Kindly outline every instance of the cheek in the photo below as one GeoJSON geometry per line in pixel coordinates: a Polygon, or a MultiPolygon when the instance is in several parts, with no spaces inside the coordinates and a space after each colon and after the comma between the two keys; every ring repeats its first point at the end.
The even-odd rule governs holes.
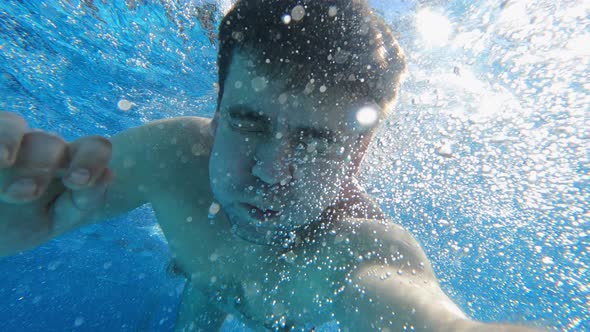
{"type": "Polygon", "coordinates": [[[326,182],[329,179],[337,179],[342,177],[346,172],[348,164],[341,156],[329,155],[318,155],[316,156],[309,156],[304,161],[296,162],[296,171],[294,175],[295,179],[300,180],[304,180],[305,178],[314,179],[318,179],[322,182],[326,182]]]}
{"type": "Polygon", "coordinates": [[[249,163],[246,154],[241,152],[243,147],[236,144],[235,140],[221,130],[221,126],[220,125],[211,154],[209,166],[210,175],[212,187],[220,189],[223,188],[232,187],[232,184],[244,176],[245,172],[247,172],[246,168],[249,163]]]}
{"type": "Polygon", "coordinates": [[[215,142],[212,153],[212,158],[216,158],[219,166],[223,168],[243,166],[248,165],[253,156],[252,151],[253,151],[252,142],[248,139],[238,135],[221,125],[220,124],[217,134],[215,138],[215,142]]]}
{"type": "Polygon", "coordinates": [[[296,171],[294,176],[298,184],[297,189],[303,196],[312,198],[312,200],[327,201],[331,201],[338,193],[346,174],[346,164],[342,162],[324,160],[326,161],[321,161],[311,162],[305,165],[301,165],[296,171]]]}

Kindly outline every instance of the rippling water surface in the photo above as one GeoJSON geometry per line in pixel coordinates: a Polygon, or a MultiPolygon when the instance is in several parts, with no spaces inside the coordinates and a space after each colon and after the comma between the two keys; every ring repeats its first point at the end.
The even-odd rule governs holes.
{"type": "MultiPolygon", "coordinates": [[[[590,105],[590,7],[585,0],[553,1],[433,1],[371,0],[375,8],[394,27],[410,63],[400,99],[366,159],[362,181],[394,220],[411,230],[423,243],[446,292],[472,316],[480,320],[534,321],[557,330],[584,331],[590,325],[589,226],[589,188],[588,136],[590,105]]],[[[197,21],[199,1],[74,1],[31,1],[0,2],[0,108],[21,113],[35,127],[59,133],[69,139],[88,134],[111,135],[126,128],[161,118],[185,115],[212,116],[216,98],[216,45],[209,40],[213,33],[197,21]]],[[[166,273],[169,253],[148,206],[124,217],[72,233],[33,251],[0,261],[0,330],[22,331],[43,330],[171,330],[183,280],[166,273]]],[[[217,22],[231,2],[219,0],[214,18],[217,22]]],[[[224,330],[240,330],[237,322],[227,322],[224,330]]]]}

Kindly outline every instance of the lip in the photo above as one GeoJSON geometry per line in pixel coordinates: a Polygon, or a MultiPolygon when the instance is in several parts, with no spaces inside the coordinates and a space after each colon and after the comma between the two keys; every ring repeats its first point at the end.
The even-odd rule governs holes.
{"type": "Polygon", "coordinates": [[[251,204],[243,202],[239,204],[240,208],[244,210],[250,217],[259,221],[269,221],[278,217],[282,214],[280,213],[282,212],[269,209],[262,208],[251,204]]]}

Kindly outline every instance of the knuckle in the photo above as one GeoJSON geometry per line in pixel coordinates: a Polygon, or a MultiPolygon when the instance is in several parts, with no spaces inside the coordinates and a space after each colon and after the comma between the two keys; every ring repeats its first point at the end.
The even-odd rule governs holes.
{"type": "Polygon", "coordinates": [[[59,136],[55,134],[39,130],[34,130],[28,132],[23,135],[23,140],[33,141],[37,142],[37,141],[50,143],[52,144],[65,145],[65,141],[59,136]]]}
{"type": "Polygon", "coordinates": [[[26,123],[19,115],[9,112],[0,112],[0,168],[10,167],[15,161],[23,135],[26,130],[26,123]]]}
{"type": "Polygon", "coordinates": [[[53,168],[57,166],[56,164],[63,158],[65,151],[66,145],[64,141],[61,137],[51,134],[43,132],[29,132],[24,135],[20,146],[18,154],[16,157],[15,166],[21,168],[38,168],[42,169],[47,168],[53,168]]]}
{"type": "Polygon", "coordinates": [[[73,142],[70,146],[72,153],[77,154],[86,154],[101,157],[106,155],[110,156],[112,150],[112,146],[110,141],[104,137],[96,136],[89,136],[77,140],[73,142]]]}
{"type": "Polygon", "coordinates": [[[72,165],[83,165],[87,168],[104,168],[111,158],[112,150],[111,142],[106,138],[98,136],[89,136],[75,141],[70,146],[70,158],[72,161],[72,165]]]}
{"type": "Polygon", "coordinates": [[[13,124],[19,124],[23,126],[26,126],[26,121],[19,115],[17,113],[5,111],[0,111],[0,121],[7,122],[9,122],[13,124]]]}
{"type": "Polygon", "coordinates": [[[101,149],[110,150],[112,146],[111,141],[106,138],[101,136],[94,135],[90,136],[86,136],[78,139],[70,144],[75,148],[83,148],[81,147],[96,149],[101,149]]]}
{"type": "Polygon", "coordinates": [[[111,141],[104,137],[100,136],[90,136],[88,137],[99,144],[103,145],[105,148],[110,149],[112,148],[112,144],[111,141]]]}
{"type": "Polygon", "coordinates": [[[20,140],[22,136],[27,129],[27,126],[25,120],[19,116],[13,113],[8,112],[4,112],[0,117],[0,140],[12,142],[20,140]]]}

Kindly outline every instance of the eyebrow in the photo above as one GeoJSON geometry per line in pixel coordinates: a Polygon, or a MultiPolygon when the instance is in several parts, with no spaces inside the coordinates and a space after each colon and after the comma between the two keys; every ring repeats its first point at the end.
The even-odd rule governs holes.
{"type": "MultiPolygon", "coordinates": [[[[294,132],[299,134],[303,136],[310,137],[318,139],[325,139],[330,142],[336,142],[338,135],[333,131],[329,129],[325,128],[303,127],[297,127],[294,132]]],[[[243,118],[255,120],[269,121],[268,117],[262,115],[250,107],[246,105],[235,105],[229,107],[227,112],[232,116],[237,116],[243,118]]]]}

